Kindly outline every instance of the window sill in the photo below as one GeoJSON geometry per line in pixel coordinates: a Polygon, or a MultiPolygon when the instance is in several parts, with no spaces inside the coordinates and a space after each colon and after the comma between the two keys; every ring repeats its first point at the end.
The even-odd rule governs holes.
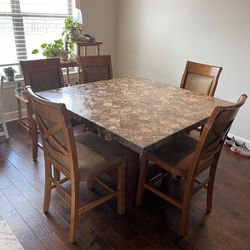
{"type": "MultiPolygon", "coordinates": [[[[17,84],[18,83],[20,82],[23,86],[24,82],[23,78],[18,78],[20,79],[17,79],[13,81],[5,81],[1,84],[3,84],[3,88],[6,89],[11,89],[16,88],[17,84]]],[[[78,80],[78,73],[74,73],[76,72],[68,74],[70,75],[70,79],[73,83],[74,82],[78,80]]],[[[64,74],[64,78],[66,78],[66,74],[64,74]]]]}

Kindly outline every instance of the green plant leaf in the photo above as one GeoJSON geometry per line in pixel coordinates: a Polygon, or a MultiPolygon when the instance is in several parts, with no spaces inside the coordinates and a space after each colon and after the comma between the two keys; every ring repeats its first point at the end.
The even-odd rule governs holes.
{"type": "Polygon", "coordinates": [[[17,71],[11,67],[6,67],[8,68],[4,68],[4,72],[7,77],[13,77],[15,72],[17,71]]]}
{"type": "Polygon", "coordinates": [[[48,44],[47,43],[43,43],[42,45],[41,43],[41,48],[43,48],[43,49],[47,47],[48,44]]]}
{"type": "Polygon", "coordinates": [[[54,40],[55,44],[59,44],[62,43],[62,39],[56,39],[58,40],[54,40]]]}
{"type": "Polygon", "coordinates": [[[38,49],[34,49],[32,52],[32,54],[38,54],[39,50],[38,52],[38,49]]]}
{"type": "MultiPolygon", "coordinates": [[[[64,20],[64,28],[62,32],[62,37],[63,38],[54,40],[52,43],[42,43],[40,47],[43,49],[41,51],[43,56],[48,57],[58,56],[59,54],[65,50],[65,42],[70,40],[70,36],[69,35],[72,29],[74,30],[79,27],[79,24],[74,22],[72,18],[70,17],[69,17],[64,20]]],[[[72,44],[70,44],[68,50],[69,54],[74,55],[75,53],[74,45],[72,44]]],[[[36,54],[40,51],[36,49],[35,48],[32,52],[32,54],[36,54]]]]}

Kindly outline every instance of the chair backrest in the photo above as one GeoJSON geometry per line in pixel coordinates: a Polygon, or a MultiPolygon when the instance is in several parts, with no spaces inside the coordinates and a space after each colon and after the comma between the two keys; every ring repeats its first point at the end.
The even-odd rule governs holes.
{"type": "Polygon", "coordinates": [[[197,92],[201,94],[212,96],[214,96],[215,91],[217,86],[219,77],[221,72],[223,68],[215,66],[197,63],[195,62],[187,61],[184,73],[183,74],[181,85],[180,87],[186,89],[197,92]]]}
{"type": "Polygon", "coordinates": [[[103,80],[108,80],[113,78],[112,73],[111,55],[100,55],[102,56],[97,55],[98,56],[81,56],[79,57],[79,61],[81,73],[81,81],[82,83],[86,83],[98,81],[103,80]]]}
{"type": "Polygon", "coordinates": [[[21,65],[24,77],[24,81],[26,86],[31,86],[32,90],[36,92],[39,91],[47,90],[52,89],[59,88],[64,86],[64,82],[59,58],[51,58],[49,59],[32,60],[24,61],[20,61],[20,65],[21,65]]]}
{"type": "Polygon", "coordinates": [[[71,174],[75,175],[77,174],[78,166],[76,147],[73,131],[68,115],[65,104],[57,104],[43,99],[34,94],[30,86],[27,86],[27,91],[29,100],[34,110],[39,127],[42,139],[43,146],[45,158],[50,164],[56,164],[61,166],[61,170],[68,178],[71,174]]]}
{"type": "Polygon", "coordinates": [[[189,174],[191,175],[188,177],[193,178],[190,176],[195,176],[202,172],[209,167],[216,167],[223,145],[227,135],[238,112],[240,107],[244,104],[247,98],[247,95],[242,95],[239,99],[237,103],[231,106],[219,106],[215,108],[203,129],[198,143],[194,153],[193,163],[189,174]]]}

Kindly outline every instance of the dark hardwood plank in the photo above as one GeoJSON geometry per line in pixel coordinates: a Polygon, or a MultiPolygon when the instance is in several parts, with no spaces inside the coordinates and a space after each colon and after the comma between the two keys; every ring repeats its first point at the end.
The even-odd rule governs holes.
{"type": "Polygon", "coordinates": [[[0,191],[0,212],[2,219],[4,219],[8,224],[15,234],[15,235],[19,241],[25,249],[44,249],[44,248],[39,240],[31,229],[30,229],[22,218],[12,205],[11,205],[3,194],[1,190],[0,191]]]}
{"type": "MultiPolygon", "coordinates": [[[[44,168],[42,151],[39,149],[38,162],[34,164],[32,157],[31,136],[15,123],[13,122],[8,124],[11,139],[7,142],[0,143],[0,218],[6,220],[20,242],[27,249],[140,249],[207,249],[249,249],[250,239],[250,193],[250,175],[249,160],[233,153],[226,147],[223,150],[219,164],[215,184],[215,190],[213,210],[209,217],[204,216],[206,203],[204,191],[196,194],[193,199],[190,220],[190,234],[187,239],[181,240],[177,232],[179,221],[179,211],[159,199],[149,192],[146,192],[142,207],[131,206],[123,216],[117,215],[115,201],[110,201],[96,208],[81,215],[76,244],[72,245],[68,243],[69,222],[70,212],[69,205],[58,193],[53,191],[50,210],[47,216],[43,213],[44,168]]],[[[86,184],[81,184],[81,203],[87,203],[101,196],[105,193],[97,188],[92,191],[87,190],[86,184]]],[[[176,184],[171,178],[165,187],[167,191],[179,195],[179,190],[183,183],[176,184]]],[[[70,187],[65,182],[65,186],[70,187]]]]}

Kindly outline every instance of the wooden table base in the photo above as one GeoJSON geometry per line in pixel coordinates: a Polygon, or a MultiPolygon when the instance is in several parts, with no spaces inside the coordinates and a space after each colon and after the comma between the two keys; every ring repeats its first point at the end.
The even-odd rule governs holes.
{"type": "MultiPolygon", "coordinates": [[[[125,192],[126,207],[128,208],[134,205],[136,195],[138,178],[139,170],[139,165],[140,155],[137,153],[133,151],[128,148],[124,149],[127,151],[128,159],[127,157],[126,176],[126,181],[125,186],[126,194],[125,192]]],[[[116,170],[112,170],[107,173],[112,179],[117,180],[116,170]]],[[[122,146],[123,148],[125,147],[123,146],[122,146]]]]}

